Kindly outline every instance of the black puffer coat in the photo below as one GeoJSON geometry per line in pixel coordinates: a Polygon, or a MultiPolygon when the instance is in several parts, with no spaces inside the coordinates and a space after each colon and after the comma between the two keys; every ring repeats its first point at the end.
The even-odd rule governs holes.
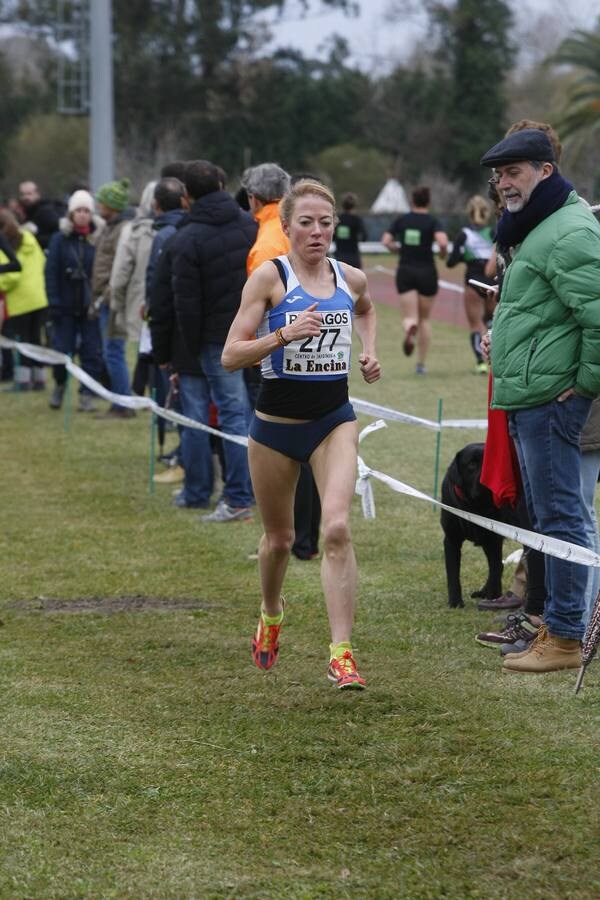
{"type": "Polygon", "coordinates": [[[180,228],[169,243],[173,261],[173,284],[175,309],[180,330],[191,353],[196,355],[204,343],[224,344],[227,334],[240,305],[241,293],[246,280],[246,257],[256,238],[258,227],[253,218],[241,209],[226,191],[217,191],[206,195],[194,203],[184,227],[180,228]]]}
{"type": "Polygon", "coordinates": [[[172,247],[177,236],[176,232],[167,239],[157,261],[151,289],[148,298],[148,316],[152,342],[152,354],[154,362],[159,365],[170,364],[173,370],[179,374],[201,376],[202,372],[198,353],[192,355],[183,339],[175,314],[172,286],[172,247]]]}

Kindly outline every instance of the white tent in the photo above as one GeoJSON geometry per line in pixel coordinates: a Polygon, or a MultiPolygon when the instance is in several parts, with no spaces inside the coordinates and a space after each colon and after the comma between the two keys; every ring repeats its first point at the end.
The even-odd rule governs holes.
{"type": "Polygon", "coordinates": [[[375,214],[396,213],[403,213],[408,212],[410,208],[405,190],[399,182],[395,179],[391,178],[386,183],[375,200],[371,208],[371,212],[375,214]]]}

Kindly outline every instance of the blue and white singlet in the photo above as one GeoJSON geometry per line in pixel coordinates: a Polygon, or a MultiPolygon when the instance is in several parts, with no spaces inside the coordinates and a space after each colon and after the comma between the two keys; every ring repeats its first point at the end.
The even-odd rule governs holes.
{"type": "Polygon", "coordinates": [[[338,260],[327,258],[334,274],[336,287],[332,297],[325,299],[313,297],[300,285],[287,256],[277,257],[278,268],[286,288],[285,296],[278,305],[267,310],[257,332],[259,338],[291,324],[298,314],[316,302],[318,311],[322,316],[321,335],[297,340],[275,350],[261,361],[262,385],[256,408],[261,412],[293,418],[318,418],[348,401],[347,382],[351,361],[352,323],[354,308],[354,302],[338,260]]]}

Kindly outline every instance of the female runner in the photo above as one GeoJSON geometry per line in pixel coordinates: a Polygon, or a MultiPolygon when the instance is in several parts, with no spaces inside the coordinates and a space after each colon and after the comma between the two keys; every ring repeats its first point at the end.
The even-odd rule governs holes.
{"type": "Polygon", "coordinates": [[[270,669],[277,659],[284,603],[280,593],[294,537],[293,522],[294,495],[301,462],[311,464],[321,500],[323,548],[321,575],[331,632],[329,680],[339,688],[364,688],[365,682],[356,669],[351,643],[357,579],[356,563],[349,527],[349,513],[355,485],[357,457],[357,426],[355,413],[347,398],[353,323],[363,348],[359,363],[364,380],[370,384],[380,378],[380,366],[375,354],[375,311],[368,292],[366,276],[361,271],[326,257],[336,222],[334,197],[324,185],[307,180],[296,183],[280,203],[281,224],[292,245],[288,255],[262,264],[250,277],[243,291],[240,309],[231,327],[222,356],[223,367],[231,371],[262,360],[262,383],[250,428],[249,465],[255,494],[265,529],[258,548],[262,598],[261,616],[252,643],[253,660],[260,669],[270,669]]]}

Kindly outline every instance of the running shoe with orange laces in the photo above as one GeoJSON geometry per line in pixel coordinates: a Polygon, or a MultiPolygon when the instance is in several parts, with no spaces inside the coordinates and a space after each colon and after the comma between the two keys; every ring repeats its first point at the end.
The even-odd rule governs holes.
{"type": "Polygon", "coordinates": [[[252,641],[252,653],[253,659],[257,667],[264,670],[268,670],[273,666],[277,659],[279,648],[279,634],[281,630],[283,622],[283,606],[282,611],[278,624],[267,624],[264,618],[264,614],[261,612],[257,629],[252,641]]]}
{"type": "Polygon", "coordinates": [[[366,682],[359,674],[350,649],[346,649],[340,656],[334,656],[330,661],[327,676],[330,682],[335,685],[338,689],[362,689],[366,686],[366,682]]]}

